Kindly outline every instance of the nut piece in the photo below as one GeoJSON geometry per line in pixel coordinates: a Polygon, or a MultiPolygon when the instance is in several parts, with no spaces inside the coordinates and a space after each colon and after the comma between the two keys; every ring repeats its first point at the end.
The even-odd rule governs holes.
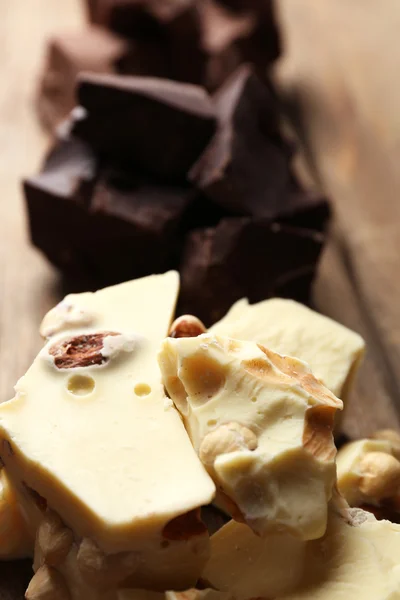
{"type": "Polygon", "coordinates": [[[327,406],[319,406],[308,409],[306,413],[305,418],[305,425],[303,435],[303,445],[313,456],[325,461],[335,460],[336,452],[336,448],[332,441],[332,434],[335,416],[335,408],[327,406]]]}
{"type": "Polygon", "coordinates": [[[54,357],[54,363],[57,368],[62,369],[67,369],[81,367],[85,367],[104,364],[109,359],[102,352],[105,338],[112,336],[122,335],[115,332],[106,331],[91,334],[87,334],[71,337],[52,345],[48,351],[50,355],[54,357]]]}
{"type": "Polygon", "coordinates": [[[222,425],[205,436],[200,446],[199,455],[202,462],[206,465],[212,466],[217,456],[231,452],[242,450],[255,450],[258,445],[257,436],[248,428],[236,422],[231,422],[222,425]]]}
{"type": "Polygon", "coordinates": [[[378,439],[364,439],[346,444],[340,448],[337,457],[337,483],[339,491],[349,504],[354,507],[367,506],[369,511],[371,506],[382,507],[389,517],[391,512],[400,510],[400,463],[393,442],[379,437],[378,439]]]}
{"type": "Polygon", "coordinates": [[[371,439],[384,440],[390,442],[392,447],[393,455],[400,460],[400,433],[394,430],[388,429],[380,430],[375,432],[371,435],[371,439]]]}
{"type": "Polygon", "coordinates": [[[206,333],[207,330],[204,324],[196,317],[192,315],[182,315],[175,320],[172,324],[169,331],[169,337],[175,338],[179,338],[196,337],[202,334],[206,333]]]}
{"type": "Polygon", "coordinates": [[[61,574],[52,567],[42,566],[33,576],[25,594],[25,600],[70,600],[70,595],[64,579],[61,574]]]}
{"type": "Polygon", "coordinates": [[[72,531],[65,526],[58,515],[52,511],[48,510],[39,526],[37,533],[37,547],[42,556],[44,562],[51,566],[56,566],[60,564],[64,561],[68,554],[73,542],[73,536],[72,531]]]}
{"type": "Polygon", "coordinates": [[[380,500],[393,497],[400,491],[400,463],[395,457],[383,452],[369,452],[361,460],[359,464],[359,469],[361,476],[359,487],[360,491],[366,496],[372,499],[380,500]]]}
{"type": "Polygon", "coordinates": [[[98,589],[101,588],[107,589],[116,586],[134,573],[138,565],[140,558],[137,552],[127,552],[110,555],[105,554],[96,544],[95,542],[88,538],[84,538],[80,544],[77,556],[77,562],[80,573],[87,583],[98,589]]]}

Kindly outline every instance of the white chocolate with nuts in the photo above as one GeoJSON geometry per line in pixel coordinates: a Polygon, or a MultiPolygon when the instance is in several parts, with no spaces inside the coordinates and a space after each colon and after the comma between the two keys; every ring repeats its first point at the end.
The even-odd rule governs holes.
{"type": "Polygon", "coordinates": [[[96,315],[90,311],[82,308],[79,304],[79,295],[69,295],[46,314],[40,326],[40,333],[43,338],[47,339],[60,332],[77,328],[94,325],[96,320],[96,315]]]}
{"type": "Polygon", "coordinates": [[[336,451],[331,431],[336,410],[342,408],[342,402],[337,398],[314,377],[306,364],[292,357],[284,357],[252,342],[243,342],[206,333],[196,338],[164,339],[159,356],[159,363],[167,391],[181,414],[195,449],[214,480],[219,491],[218,501],[234,518],[245,521],[257,534],[264,535],[271,530],[286,529],[304,539],[318,538],[324,534],[327,520],[327,506],[331,497],[336,475],[335,458],[336,451]]]}
{"type": "Polygon", "coordinates": [[[351,506],[371,505],[379,506],[383,501],[395,508],[400,508],[400,464],[398,451],[399,445],[387,439],[364,439],[347,444],[340,449],[337,456],[337,482],[339,491],[351,506]]]}
{"type": "MultiPolygon", "coordinates": [[[[72,585],[70,573],[75,561],[82,577],[94,590],[92,579],[109,582],[102,587],[114,589],[126,580],[132,588],[181,589],[195,583],[208,556],[208,535],[197,517],[197,509],[214,498],[215,486],[196,455],[176,408],[167,405],[156,358],[157,349],[168,331],[178,292],[178,274],[171,272],[138,280],[92,293],[77,295],[73,298],[82,310],[96,315],[95,327],[86,327],[54,334],[26,374],[16,385],[16,398],[0,406],[0,451],[6,469],[30,522],[31,533],[37,532],[36,568],[47,567],[63,573],[64,545],[70,536],[61,523],[72,532],[79,545],[71,550],[68,560],[71,565],[65,573],[68,586],[72,585]],[[51,529],[60,538],[45,549],[42,544],[51,529]],[[47,506],[58,515],[51,523],[42,523],[47,506]]],[[[53,580],[48,574],[41,572],[39,582],[53,580]]],[[[72,597],[79,598],[79,589],[72,597]]]]}
{"type": "Polygon", "coordinates": [[[277,600],[357,600],[361,598],[369,600],[389,600],[400,597],[400,526],[386,521],[376,521],[371,514],[358,510],[355,514],[350,510],[338,511],[331,503],[327,531],[321,539],[304,542],[284,533],[258,538],[244,525],[231,521],[211,537],[211,557],[203,573],[203,580],[211,586],[237,600],[248,600],[252,598],[273,598],[277,600]]]}
{"type": "Polygon", "coordinates": [[[365,343],[358,334],[297,302],[290,300],[275,298],[250,305],[245,298],[234,304],[226,316],[209,330],[218,335],[224,335],[235,338],[257,342],[279,353],[296,357],[308,363],[316,377],[337,396],[346,401],[365,351],[365,343]]]}

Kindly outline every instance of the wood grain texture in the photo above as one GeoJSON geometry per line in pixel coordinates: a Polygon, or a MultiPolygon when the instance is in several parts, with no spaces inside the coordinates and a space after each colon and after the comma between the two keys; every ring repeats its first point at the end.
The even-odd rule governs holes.
{"type": "MultiPolygon", "coordinates": [[[[0,73],[2,84],[0,98],[0,321],[0,402],[10,398],[17,378],[23,374],[40,345],[38,325],[44,313],[59,297],[59,277],[37,251],[30,247],[27,235],[20,183],[22,177],[35,171],[42,160],[48,141],[38,125],[32,110],[33,96],[46,40],[55,30],[79,27],[83,19],[79,0],[0,0],[0,73]]],[[[0,562],[0,600],[22,600],[28,583],[32,575],[31,561],[0,562]]]]}
{"type": "Polygon", "coordinates": [[[44,313],[58,297],[58,276],[37,251],[30,247],[26,229],[20,183],[23,176],[33,173],[41,162],[48,143],[46,137],[39,127],[32,109],[33,97],[46,40],[54,31],[79,27],[83,19],[82,8],[79,0],[58,1],[50,0],[0,0],[0,71],[3,87],[0,99],[0,291],[0,402],[10,398],[17,378],[23,374],[39,346],[38,325],[44,313]]]}
{"type": "Polygon", "coordinates": [[[377,349],[367,321],[363,312],[363,308],[354,286],[347,272],[344,251],[338,231],[332,231],[331,236],[321,261],[319,275],[314,287],[314,296],[315,304],[322,313],[338,321],[362,335],[367,344],[367,350],[365,358],[358,374],[349,404],[345,411],[341,429],[348,436],[352,438],[362,437],[370,434],[377,429],[390,427],[399,428],[400,424],[398,412],[393,402],[383,374],[384,368],[381,355],[377,349]]]}
{"type": "MultiPolygon", "coordinates": [[[[400,280],[398,274],[400,262],[400,173],[397,165],[400,149],[400,85],[396,83],[400,57],[400,45],[396,39],[400,21],[400,4],[394,0],[389,0],[383,4],[360,0],[283,0],[278,3],[286,34],[287,54],[281,68],[281,80],[296,96],[301,105],[306,143],[315,167],[324,187],[334,199],[337,225],[342,235],[346,269],[359,302],[374,353],[379,357],[379,371],[386,390],[398,411],[400,407],[400,280]]],[[[385,419],[390,426],[389,413],[385,415],[385,401],[378,396],[372,419],[385,419]]]]}

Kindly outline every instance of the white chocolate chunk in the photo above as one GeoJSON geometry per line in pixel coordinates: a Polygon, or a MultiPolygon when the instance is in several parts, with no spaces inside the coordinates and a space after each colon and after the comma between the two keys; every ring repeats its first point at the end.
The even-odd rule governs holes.
{"type": "MultiPolygon", "coordinates": [[[[119,285],[99,291],[74,296],[74,303],[84,311],[96,315],[96,328],[89,327],[60,332],[52,337],[26,374],[16,385],[16,398],[0,406],[0,452],[24,510],[28,516],[32,533],[38,529],[46,506],[52,509],[80,542],[67,561],[70,566],[66,572],[57,564],[69,587],[77,584],[70,574],[76,566],[89,581],[94,563],[103,565],[101,576],[115,586],[129,578],[129,587],[157,589],[163,588],[182,589],[195,583],[208,556],[208,536],[196,517],[196,509],[214,499],[215,486],[196,455],[178,413],[172,405],[167,406],[156,357],[157,350],[169,327],[174,310],[178,289],[178,275],[171,272],[119,285]],[[88,539],[98,550],[98,557],[89,560],[80,546],[88,539]],[[128,568],[119,570],[118,559],[128,568]],[[45,353],[53,360],[42,360],[45,353]]],[[[73,599],[85,596],[79,590],[71,593],[73,599]]]]}
{"type": "Polygon", "coordinates": [[[218,501],[235,518],[243,520],[256,532],[262,535],[271,530],[285,528],[304,539],[320,538],[326,531],[327,505],[331,497],[336,475],[335,460],[336,451],[331,432],[336,409],[342,409],[342,402],[318,381],[305,363],[294,358],[281,356],[251,342],[242,342],[209,334],[194,338],[164,339],[159,356],[159,362],[167,392],[181,413],[195,449],[221,492],[218,501]]]}
{"type": "Polygon", "coordinates": [[[383,501],[390,502],[393,508],[400,509],[400,462],[398,458],[398,445],[386,439],[364,439],[347,444],[340,449],[337,456],[337,475],[339,491],[351,506],[372,505],[378,506],[383,501]]]}
{"type": "Polygon", "coordinates": [[[314,374],[318,378],[337,396],[346,401],[356,373],[365,351],[365,343],[359,335],[336,322],[311,310],[303,305],[291,300],[273,298],[250,306],[247,300],[243,299],[234,304],[225,317],[210,329],[212,333],[259,343],[278,353],[297,357],[309,364],[314,374]]]}
{"type": "Polygon", "coordinates": [[[10,559],[23,558],[31,555],[33,548],[33,541],[29,533],[14,490],[6,474],[4,468],[0,472],[0,559],[10,559]]]}
{"type": "Polygon", "coordinates": [[[55,334],[66,330],[70,330],[95,324],[96,317],[92,312],[79,306],[76,302],[77,296],[71,294],[58,304],[46,314],[40,326],[40,333],[43,338],[49,338],[55,334]]]}
{"type": "Polygon", "coordinates": [[[384,521],[377,521],[370,515],[361,511],[365,516],[358,526],[351,518],[345,519],[331,507],[327,531],[322,539],[305,542],[294,539],[290,535],[278,534],[260,538],[254,535],[246,526],[232,521],[211,537],[212,554],[203,574],[203,578],[207,583],[236,600],[248,600],[252,598],[273,598],[277,600],[360,600],[393,600],[400,597],[400,526],[384,521]]]}

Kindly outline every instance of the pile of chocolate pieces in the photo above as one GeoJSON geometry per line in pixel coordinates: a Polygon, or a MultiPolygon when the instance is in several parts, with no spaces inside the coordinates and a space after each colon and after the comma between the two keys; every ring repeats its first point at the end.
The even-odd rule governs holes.
{"type": "Polygon", "coordinates": [[[329,213],[329,203],[318,194],[304,190],[293,170],[293,144],[282,134],[281,109],[267,71],[280,52],[280,41],[272,5],[268,0],[171,0],[165,3],[154,0],[88,0],[91,24],[81,33],[60,35],[51,41],[37,102],[42,121],[55,132],[56,141],[39,174],[25,180],[24,185],[32,241],[65,274],[84,281],[86,287],[96,287],[177,268],[183,281],[179,310],[196,314],[207,324],[219,319],[236,299],[246,296],[253,302],[272,296],[284,296],[308,303],[311,285],[322,246],[329,213]]]}

